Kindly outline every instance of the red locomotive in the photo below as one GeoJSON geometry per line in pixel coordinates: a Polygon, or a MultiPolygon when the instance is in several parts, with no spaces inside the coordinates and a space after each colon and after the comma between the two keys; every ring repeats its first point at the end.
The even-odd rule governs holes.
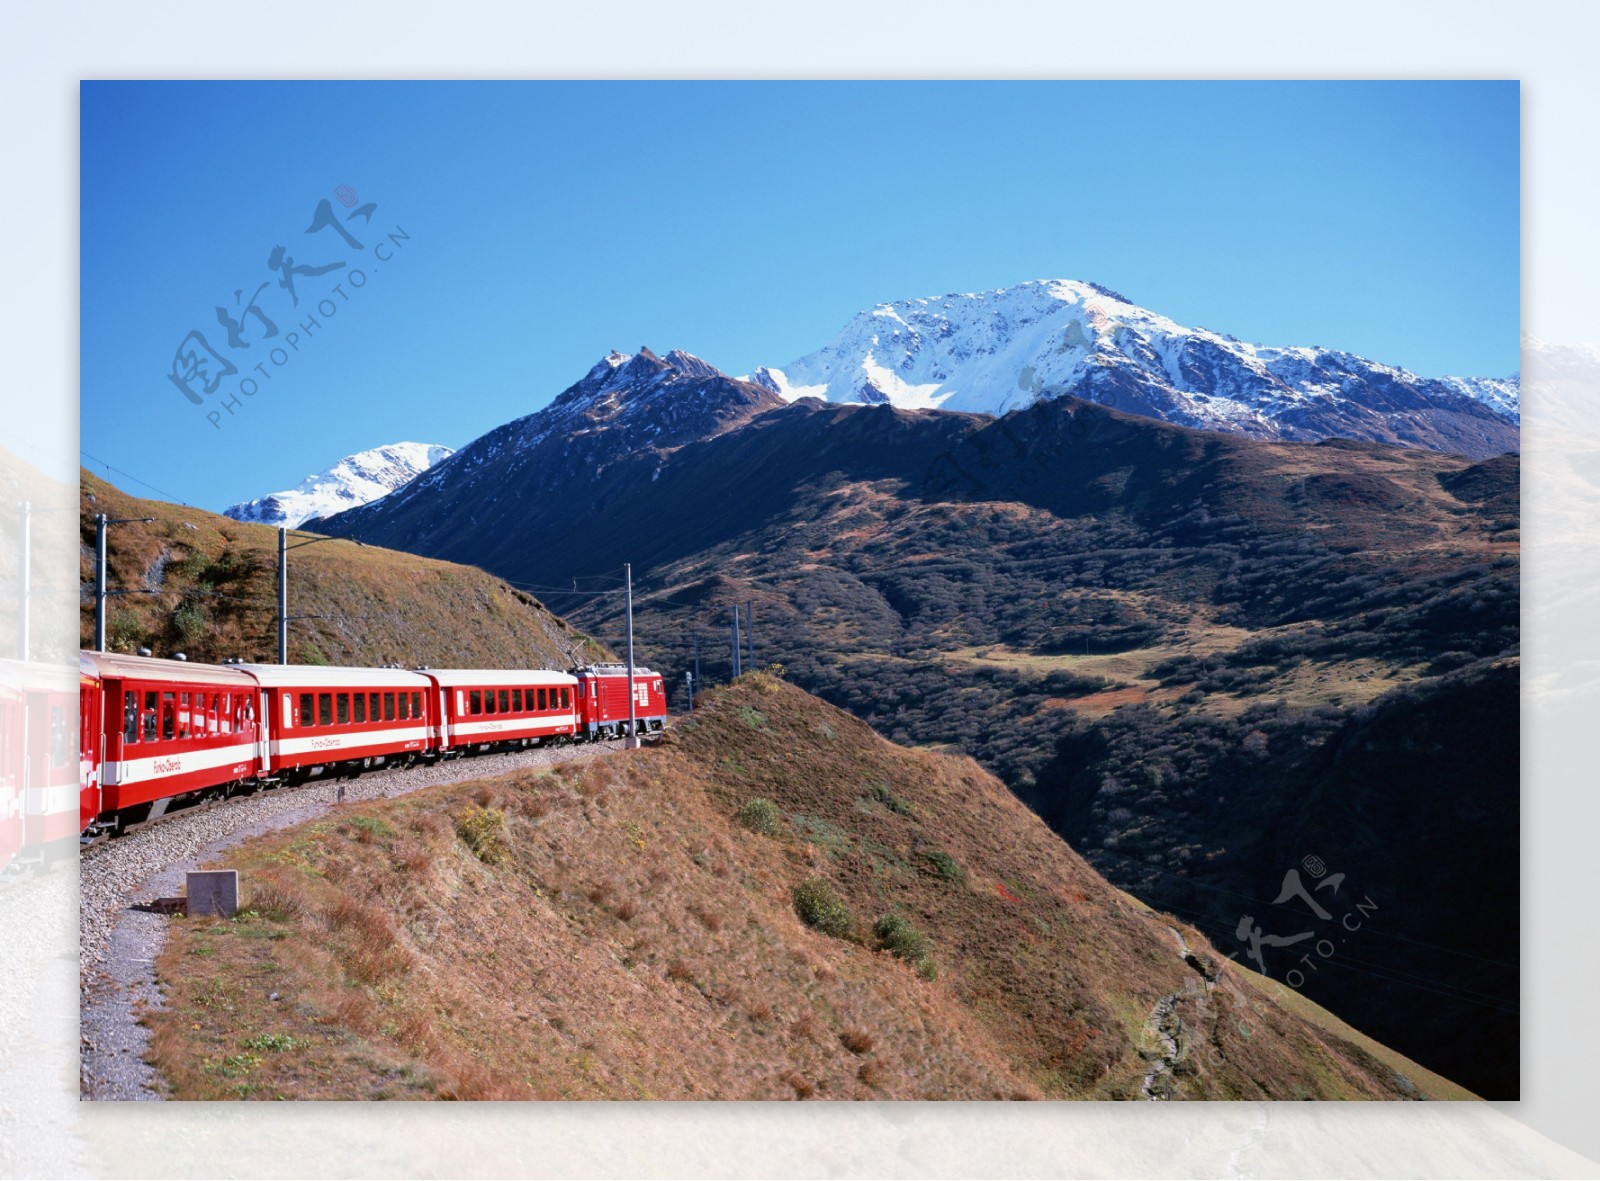
{"type": "MultiPolygon", "coordinates": [[[[628,668],[621,664],[594,664],[576,670],[584,726],[591,738],[614,738],[626,734],[629,720],[628,668]]],[[[661,730],[667,714],[663,678],[652,670],[635,666],[633,683],[634,715],[639,733],[661,730]]]]}
{"type": "MultiPolygon", "coordinates": [[[[629,703],[626,665],[592,665],[571,674],[544,670],[399,669],[232,663],[221,665],[86,652],[80,657],[79,831],[86,835],[113,833],[160,816],[171,808],[325,775],[350,775],[385,765],[577,739],[595,741],[622,736],[628,728],[629,703]]],[[[662,729],[666,715],[663,679],[650,669],[634,669],[634,715],[640,733],[662,729]]],[[[0,857],[13,839],[7,826],[9,780],[0,766],[0,857]]],[[[4,687],[0,686],[0,709],[11,708],[4,687]]]]}

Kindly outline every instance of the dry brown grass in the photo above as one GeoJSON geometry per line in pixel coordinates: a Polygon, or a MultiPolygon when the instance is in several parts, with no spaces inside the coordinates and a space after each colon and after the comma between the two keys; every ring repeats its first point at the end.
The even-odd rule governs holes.
{"type": "MultiPolygon", "coordinates": [[[[715,933],[722,931],[723,919],[719,913],[702,903],[693,903],[688,908],[688,912],[710,932],[715,933]]],[[[726,876],[726,874],[721,874],[717,876],[726,876]]]]}
{"type": "MultiPolygon", "coordinates": [[[[566,667],[568,650],[577,650],[582,660],[611,657],[611,653],[546,610],[535,598],[480,570],[376,547],[328,542],[291,555],[296,613],[310,616],[291,626],[290,662],[364,665],[398,661],[408,665],[507,667],[566,667]]],[[[157,591],[119,598],[110,612],[111,649],[130,652],[146,644],[159,656],[182,650],[192,659],[215,661],[234,655],[248,660],[273,660],[275,653],[276,528],[236,522],[204,510],[135,498],[87,472],[80,473],[80,532],[88,547],[79,554],[85,579],[92,580],[93,515],[100,511],[125,520],[154,516],[156,522],[124,524],[108,533],[108,565],[113,585],[157,591]],[[187,602],[202,626],[184,634],[177,611],[187,602]]],[[[80,612],[80,640],[86,647],[92,642],[92,602],[80,612]]]]}
{"type": "Polygon", "coordinates": [[[876,1043],[869,1033],[859,1029],[850,1029],[840,1035],[840,1043],[850,1052],[858,1055],[870,1052],[876,1043]]]}
{"type": "MultiPolygon", "coordinates": [[[[1111,889],[1002,787],[967,759],[899,749],[789,686],[756,676],[725,693],[707,693],[695,721],[660,748],[619,754],[584,772],[435,788],[362,808],[369,821],[320,821],[250,841],[229,856],[259,910],[236,921],[176,920],[158,967],[169,1005],[150,1014],[154,1060],[176,1098],[854,1098],[1133,1097],[1146,1065],[1144,1025],[1156,1000],[1200,978],[1179,959],[1168,924],[1111,889]],[[857,914],[904,913],[928,939],[940,976],[930,983],[892,955],[806,927],[790,903],[795,885],[823,878],[857,914]],[[456,816],[503,803],[503,862],[483,862],[456,836],[456,816]],[[731,818],[754,793],[809,819],[805,834],[757,837],[731,818]],[[958,883],[924,872],[918,848],[944,849],[967,873],[958,883]],[[866,782],[912,804],[911,815],[857,807],[866,782]],[[280,1033],[291,1050],[245,1051],[242,1040],[280,1033]],[[740,722],[736,709],[756,701],[769,722],[760,732],[740,722]],[[535,789],[548,805],[536,817],[517,804],[535,789]],[[837,737],[818,739],[819,718],[837,737]]],[[[1221,1055],[1179,1076],[1183,1096],[1392,1096],[1394,1073],[1344,1036],[1251,993],[1250,1039],[1238,1037],[1242,1003],[1219,991],[1180,1002],[1185,1025],[1221,1055]]],[[[1198,932],[1184,932],[1191,945],[1216,958],[1198,932]]]]}

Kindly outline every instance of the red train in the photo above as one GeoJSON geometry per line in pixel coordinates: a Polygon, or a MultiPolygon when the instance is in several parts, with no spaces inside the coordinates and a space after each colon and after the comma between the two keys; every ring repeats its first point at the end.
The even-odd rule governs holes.
{"type": "Polygon", "coordinates": [[[74,680],[69,667],[0,659],[0,871],[17,864],[37,864],[74,852],[78,835],[78,789],[80,746],[77,737],[78,719],[74,680]]]}
{"type": "MultiPolygon", "coordinates": [[[[80,655],[79,700],[80,725],[79,832],[90,836],[119,831],[187,804],[321,776],[348,775],[379,767],[561,741],[593,741],[622,736],[628,728],[628,675],[624,665],[591,665],[571,673],[535,670],[352,668],[234,663],[221,665],[86,652],[80,655]]],[[[663,678],[652,670],[635,667],[632,689],[638,732],[661,730],[667,715],[663,678]]],[[[5,816],[0,812],[0,851],[6,840],[5,816]]]]}

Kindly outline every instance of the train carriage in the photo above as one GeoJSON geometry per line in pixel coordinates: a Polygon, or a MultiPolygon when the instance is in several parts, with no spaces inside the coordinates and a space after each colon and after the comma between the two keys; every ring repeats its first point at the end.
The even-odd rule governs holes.
{"type": "Polygon", "coordinates": [[[81,815],[94,817],[84,827],[116,829],[157,817],[178,801],[253,781],[259,775],[265,738],[260,725],[259,688],[251,678],[232,668],[170,660],[84,652],[80,658],[80,707],[89,713],[89,724],[81,729],[92,745],[79,758],[89,766],[80,773],[81,815]]]}
{"type": "Polygon", "coordinates": [[[24,829],[24,847],[27,858],[49,861],[75,852],[80,828],[80,725],[78,680],[70,666],[42,663],[24,664],[23,690],[26,706],[24,829]]]}
{"type": "Polygon", "coordinates": [[[334,771],[365,770],[434,753],[438,711],[432,684],[425,676],[399,669],[256,664],[240,663],[229,667],[252,678],[262,691],[269,740],[263,774],[301,780],[334,771]]]}
{"type": "Polygon", "coordinates": [[[24,822],[24,698],[21,686],[21,666],[14,661],[0,660],[0,871],[10,866],[23,846],[24,822]]]}
{"type": "MultiPolygon", "coordinates": [[[[626,734],[629,720],[628,666],[619,663],[589,665],[575,671],[579,686],[580,719],[583,731],[590,739],[613,738],[626,734]]],[[[663,679],[660,673],[635,665],[633,683],[634,711],[639,733],[662,730],[667,713],[663,679]]]]}
{"type": "Polygon", "coordinates": [[[436,686],[442,720],[441,745],[445,751],[486,750],[496,746],[527,745],[572,736],[578,732],[578,679],[570,674],[548,671],[449,669],[425,669],[420,672],[436,686]]]}

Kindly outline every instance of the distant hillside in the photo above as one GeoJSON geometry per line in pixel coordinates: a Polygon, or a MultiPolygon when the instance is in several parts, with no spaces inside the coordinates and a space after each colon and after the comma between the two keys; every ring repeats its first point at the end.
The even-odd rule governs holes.
{"type": "MultiPolygon", "coordinates": [[[[947,744],[979,758],[1119,886],[1230,939],[1250,899],[1272,905],[1287,870],[1314,853],[1390,901],[1382,936],[1305,982],[1309,995],[1367,1031],[1494,1099],[1516,1095],[1518,1058],[1518,791],[1519,457],[1486,460],[1344,440],[1289,444],[1186,429],[1061,395],[1003,417],[802,400],[777,407],[744,384],[708,377],[701,363],[672,354],[603,368],[564,396],[560,407],[490,434],[395,496],[327,521],[328,530],[480,564],[508,578],[549,587],[634,564],[636,630],[682,699],[683,675],[699,639],[703,676],[727,677],[730,604],[754,603],[758,663],[780,661],[795,682],[905,743],[947,744]],[[1371,742],[1363,773],[1349,776],[1319,754],[1371,742]],[[1422,839],[1476,851],[1473,859],[1411,856],[1422,839]],[[670,431],[674,389],[695,394],[677,413],[712,426],[670,431]],[[1438,757],[1414,759],[1413,725],[1438,757]]],[[[608,638],[620,631],[621,596],[548,594],[551,605],[608,638]]],[[[1280,975],[1293,957],[1283,948],[1270,961],[1280,975]]]]}
{"type": "MultiPolygon", "coordinates": [[[[478,569],[344,541],[329,541],[289,552],[289,611],[290,623],[290,663],[563,667],[611,653],[543,607],[537,599],[478,569]]],[[[156,518],[152,523],[119,524],[108,530],[108,588],[142,592],[109,598],[107,614],[108,649],[130,653],[144,645],[163,657],[181,651],[193,660],[216,661],[230,657],[270,661],[276,659],[277,528],[240,522],[201,510],[135,498],[83,471],[80,496],[80,575],[86,591],[80,598],[80,644],[93,647],[95,513],[104,512],[114,518],[156,518]]]]}
{"type": "Polygon", "coordinates": [[[148,1014],[155,1062],[175,1098],[814,1099],[1360,1099],[1470,1098],[1463,1090],[1355,1032],[1308,1001],[1231,964],[1189,925],[1153,912],[1113,888],[971,759],[894,747],[848,715],[762,673],[708,696],[662,747],[442,788],[341,810],[326,819],[248,842],[224,859],[241,870],[247,913],[234,920],[175,922],[157,969],[167,1004],[148,1014]]]}
{"type": "Polygon", "coordinates": [[[58,663],[73,661],[76,623],[73,617],[74,587],[63,579],[70,577],[75,539],[61,523],[70,519],[76,497],[73,485],[52,477],[0,446],[0,538],[6,539],[0,545],[0,659],[21,659],[58,663]],[[28,594],[29,650],[25,655],[20,649],[22,535],[24,506],[28,513],[29,578],[26,583],[28,594]]]}

